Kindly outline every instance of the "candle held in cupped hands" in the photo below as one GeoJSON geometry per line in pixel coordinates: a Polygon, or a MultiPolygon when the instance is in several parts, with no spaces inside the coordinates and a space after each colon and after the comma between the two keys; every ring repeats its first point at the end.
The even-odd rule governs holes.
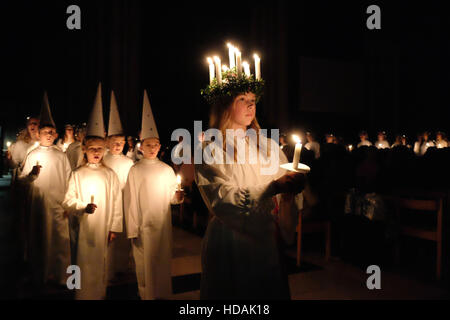
{"type": "Polygon", "coordinates": [[[295,147],[294,155],[293,160],[293,168],[296,169],[298,168],[298,164],[300,163],[300,156],[302,148],[301,140],[300,139],[297,135],[293,135],[292,137],[296,144],[295,147]]]}
{"type": "Polygon", "coordinates": [[[179,175],[176,176],[177,184],[177,191],[181,191],[182,190],[181,187],[181,176],[179,175]]]}

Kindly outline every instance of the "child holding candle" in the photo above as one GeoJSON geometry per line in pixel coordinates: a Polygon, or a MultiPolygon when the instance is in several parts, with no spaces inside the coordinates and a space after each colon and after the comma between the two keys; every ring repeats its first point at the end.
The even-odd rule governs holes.
{"type": "Polygon", "coordinates": [[[161,146],[148,99],[145,94],[144,102],[141,137],[142,141],[140,148],[144,157],[131,168],[124,193],[125,214],[128,239],[132,239],[132,249],[136,267],[136,273],[138,282],[139,294],[142,300],[165,298],[169,297],[172,292],[171,274],[172,240],[171,205],[183,202],[183,191],[177,190],[177,182],[173,168],[156,158],[161,146]]]}
{"type": "Polygon", "coordinates": [[[58,285],[65,285],[67,276],[66,270],[70,263],[69,224],[62,204],[67,187],[71,170],[69,162],[65,154],[53,144],[57,136],[56,131],[47,100],[42,109],[38,136],[39,140],[39,146],[30,152],[27,156],[19,179],[30,187],[27,219],[28,256],[32,273],[32,277],[35,289],[39,289],[48,282],[52,282],[58,285]]]}
{"type": "Polygon", "coordinates": [[[85,155],[85,164],[77,168],[70,177],[68,190],[65,196],[63,205],[70,214],[79,217],[79,229],[77,253],[77,263],[81,271],[81,289],[75,291],[75,298],[85,300],[104,299],[106,295],[108,267],[107,263],[108,245],[116,237],[116,233],[122,232],[122,221],[123,217],[122,198],[119,181],[114,171],[104,165],[102,161],[105,150],[104,129],[101,106],[100,85],[99,87],[96,102],[88,124],[87,135],[83,142],[82,148],[85,155]]]}

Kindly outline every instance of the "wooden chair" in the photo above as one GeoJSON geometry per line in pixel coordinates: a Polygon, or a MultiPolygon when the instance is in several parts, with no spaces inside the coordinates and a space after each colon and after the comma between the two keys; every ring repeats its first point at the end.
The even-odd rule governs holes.
{"type": "Polygon", "coordinates": [[[302,236],[303,234],[312,233],[325,232],[325,260],[328,261],[330,256],[330,249],[331,223],[329,220],[323,221],[303,221],[303,210],[299,210],[298,220],[297,229],[296,227],[297,235],[297,266],[301,266],[301,258],[302,236]]]}
{"type": "MultiPolygon", "coordinates": [[[[426,200],[410,199],[403,197],[399,197],[396,199],[397,207],[397,215],[399,219],[401,236],[402,235],[413,237],[436,242],[437,247],[436,260],[436,277],[439,281],[441,278],[442,256],[442,223],[443,201],[442,197],[432,200],[426,200]],[[400,219],[400,214],[402,209],[412,210],[412,211],[425,214],[436,214],[436,227],[432,229],[428,229],[415,226],[409,226],[403,225],[400,219]]],[[[397,264],[399,261],[399,255],[400,247],[398,243],[396,252],[397,264]]]]}

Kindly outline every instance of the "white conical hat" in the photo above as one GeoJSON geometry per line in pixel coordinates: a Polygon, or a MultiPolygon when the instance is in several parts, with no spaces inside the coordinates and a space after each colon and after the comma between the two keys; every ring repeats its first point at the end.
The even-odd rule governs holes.
{"type": "Polygon", "coordinates": [[[93,108],[90,115],[89,120],[87,125],[86,136],[96,136],[104,138],[105,131],[103,117],[102,103],[101,92],[101,83],[99,83],[95,100],[93,108]]]}
{"type": "Polygon", "coordinates": [[[141,140],[148,138],[159,138],[156,125],[152,111],[146,89],[145,91],[144,89],[143,111],[142,116],[141,136],[141,140]]]}
{"type": "Polygon", "coordinates": [[[118,135],[122,135],[124,134],[121,122],[117,104],[114,92],[112,91],[111,91],[110,112],[109,117],[108,132],[108,136],[118,135]]]}
{"type": "Polygon", "coordinates": [[[51,125],[56,128],[56,126],[51,113],[48,98],[47,92],[45,91],[44,93],[43,100],[40,113],[40,124],[43,125],[51,125]]]}

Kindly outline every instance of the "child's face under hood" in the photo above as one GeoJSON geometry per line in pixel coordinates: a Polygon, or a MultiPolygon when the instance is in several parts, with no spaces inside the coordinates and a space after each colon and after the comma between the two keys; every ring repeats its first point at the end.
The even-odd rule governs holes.
{"type": "Polygon", "coordinates": [[[88,163],[95,164],[96,164],[100,163],[103,157],[105,149],[105,141],[102,139],[90,139],[86,141],[86,146],[85,144],[84,150],[86,154],[88,163]]]}

